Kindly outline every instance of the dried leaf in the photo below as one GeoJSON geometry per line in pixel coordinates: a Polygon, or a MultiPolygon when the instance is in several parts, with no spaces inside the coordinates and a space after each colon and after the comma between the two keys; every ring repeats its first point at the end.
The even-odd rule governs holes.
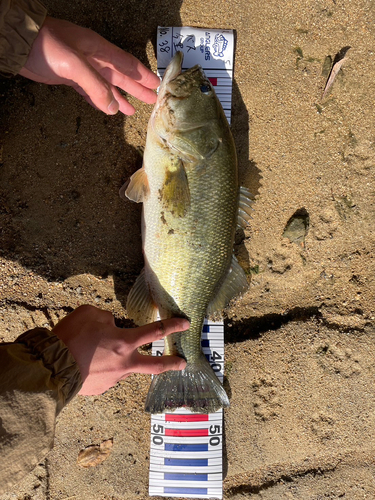
{"type": "Polygon", "coordinates": [[[85,468],[97,466],[107,459],[111,451],[113,444],[113,438],[104,441],[99,445],[92,445],[88,446],[79,452],[77,460],[77,464],[85,468]]]}
{"type": "Polygon", "coordinates": [[[340,70],[342,65],[347,58],[346,59],[346,54],[347,52],[350,48],[350,46],[346,46],[341,49],[336,55],[334,59],[332,67],[325,86],[321,99],[325,99],[324,98],[333,84],[336,77],[340,70]]]}

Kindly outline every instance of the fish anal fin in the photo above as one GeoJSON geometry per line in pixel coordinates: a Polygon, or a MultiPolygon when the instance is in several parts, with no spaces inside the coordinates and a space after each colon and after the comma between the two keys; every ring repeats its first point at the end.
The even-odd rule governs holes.
{"type": "MultiPolygon", "coordinates": [[[[144,166],[138,170],[132,175],[128,184],[125,190],[125,194],[127,198],[138,203],[143,201],[147,197],[149,193],[149,187],[148,178],[144,166]]],[[[121,188],[120,194],[122,190],[121,188]]]]}
{"type": "Polygon", "coordinates": [[[164,208],[176,216],[183,216],[190,204],[190,193],[188,181],[182,160],[177,157],[173,157],[170,165],[166,172],[165,181],[161,193],[164,208]]]}
{"type": "Polygon", "coordinates": [[[228,304],[231,300],[240,294],[245,292],[248,287],[248,284],[245,273],[234,255],[233,255],[230,268],[215,296],[210,302],[206,313],[211,316],[218,312],[221,312],[228,304]]]}
{"type": "Polygon", "coordinates": [[[143,269],[134,284],[129,293],[126,306],[128,317],[134,321],[134,323],[140,326],[153,322],[157,320],[158,309],[152,298],[145,276],[145,270],[143,269]]]}

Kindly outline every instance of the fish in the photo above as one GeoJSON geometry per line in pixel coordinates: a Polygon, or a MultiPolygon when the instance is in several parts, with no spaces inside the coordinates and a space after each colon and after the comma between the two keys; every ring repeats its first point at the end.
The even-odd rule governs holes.
{"type": "Polygon", "coordinates": [[[172,334],[165,338],[164,354],[181,356],[188,362],[182,371],[168,371],[154,376],[145,403],[145,411],[152,413],[161,413],[184,407],[196,413],[211,413],[230,404],[225,390],[201,350],[201,332],[205,316],[220,312],[233,298],[248,288],[246,275],[233,254],[234,239],[237,223],[244,228],[248,222],[251,208],[251,199],[247,188],[239,188],[236,150],[230,128],[221,105],[209,80],[198,64],[182,72],[183,53],[178,51],[166,69],[148,125],[142,167],[131,176],[125,195],[131,200],[142,203],[142,239],[144,267],[129,293],[126,306],[128,315],[136,324],[140,325],[173,317],[187,318],[190,322],[189,330],[172,334]]]}

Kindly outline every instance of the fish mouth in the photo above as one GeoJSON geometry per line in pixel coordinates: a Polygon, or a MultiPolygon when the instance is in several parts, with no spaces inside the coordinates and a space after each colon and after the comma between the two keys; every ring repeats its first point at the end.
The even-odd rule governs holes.
{"type": "Polygon", "coordinates": [[[179,51],[174,56],[168,65],[165,72],[160,85],[158,92],[158,96],[157,101],[152,114],[153,119],[158,113],[160,108],[164,106],[165,102],[166,96],[170,93],[168,87],[170,83],[174,80],[180,75],[182,71],[183,53],[179,51]]]}
{"type": "Polygon", "coordinates": [[[170,62],[163,77],[161,85],[159,89],[159,99],[162,100],[167,95],[178,98],[184,97],[189,95],[192,82],[202,79],[207,80],[200,65],[196,65],[182,72],[182,65],[184,56],[182,52],[177,52],[170,62]],[[195,77],[197,73],[199,73],[199,77],[195,77]]]}
{"type": "Polygon", "coordinates": [[[154,107],[153,111],[151,115],[150,122],[151,127],[153,128],[157,135],[160,135],[155,128],[155,122],[158,116],[165,105],[166,99],[169,93],[168,88],[169,83],[179,76],[182,71],[182,64],[184,56],[182,52],[178,51],[169,63],[163,76],[160,86],[158,90],[158,94],[157,101],[154,107]]]}
{"type": "Polygon", "coordinates": [[[181,74],[182,70],[182,65],[184,56],[182,52],[178,51],[174,56],[168,65],[165,73],[162,80],[159,91],[159,95],[164,93],[167,85],[181,74]]]}
{"type": "MultiPolygon", "coordinates": [[[[165,144],[169,143],[168,136],[178,128],[184,130],[191,127],[190,123],[186,124],[181,121],[181,117],[175,114],[176,109],[181,101],[183,101],[190,96],[196,87],[204,83],[210,84],[205,75],[200,65],[196,65],[183,71],[182,66],[184,56],[182,52],[176,52],[167,67],[165,72],[159,89],[157,101],[151,116],[149,124],[156,134],[165,144]]],[[[195,125],[195,129],[200,127],[195,125]]]]}

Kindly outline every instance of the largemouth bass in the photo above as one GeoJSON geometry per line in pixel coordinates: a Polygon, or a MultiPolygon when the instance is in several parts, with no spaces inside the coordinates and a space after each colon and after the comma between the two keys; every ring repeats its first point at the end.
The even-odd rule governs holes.
{"type": "Polygon", "coordinates": [[[173,334],[165,338],[165,355],[178,355],[186,359],[187,365],[183,371],[170,371],[154,376],[145,404],[146,411],[158,413],[184,406],[195,412],[208,413],[229,405],[227,394],[201,350],[201,332],[205,315],[222,310],[232,298],[247,288],[246,276],[233,255],[233,247],[236,224],[246,225],[251,203],[247,190],[238,186],[236,151],[230,129],[222,108],[212,86],[199,65],[181,73],[182,53],[177,53],[166,70],[148,126],[143,167],[132,176],[125,193],[130,200],[143,203],[142,234],[145,266],[129,294],[127,304],[128,315],[139,325],[155,321],[158,311],[161,319],[177,316],[190,319],[190,329],[186,332],[173,334]]]}

